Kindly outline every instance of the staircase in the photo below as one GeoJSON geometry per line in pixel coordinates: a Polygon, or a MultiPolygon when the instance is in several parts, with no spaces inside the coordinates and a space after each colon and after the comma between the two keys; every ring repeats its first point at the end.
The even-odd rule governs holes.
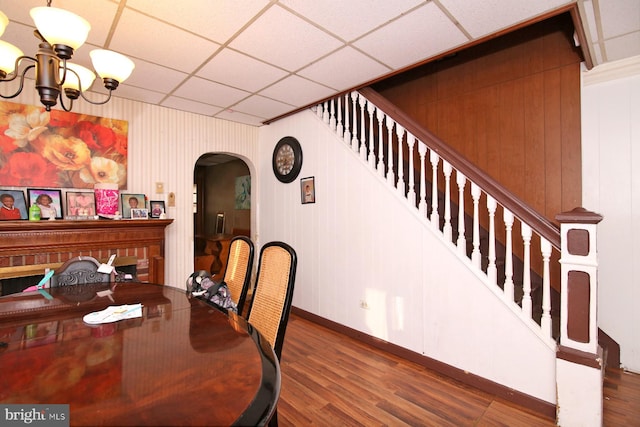
{"type": "MultiPolygon", "coordinates": [[[[559,355],[546,369],[556,372],[557,406],[564,411],[558,420],[572,421],[586,413],[581,405],[586,404],[591,408],[602,408],[601,393],[587,395],[579,405],[564,398],[570,394],[587,388],[593,391],[592,370],[600,364],[595,318],[596,294],[592,293],[591,301],[579,320],[582,324],[579,329],[588,331],[586,339],[572,336],[576,321],[575,298],[569,299],[567,288],[576,289],[573,279],[568,279],[569,273],[586,269],[592,291],[596,289],[596,271],[594,250],[580,258],[567,249],[570,239],[586,230],[594,238],[598,215],[578,210],[558,216],[561,229],[531,209],[498,183],[486,175],[371,89],[365,88],[326,101],[312,108],[316,115],[370,170],[386,183],[389,190],[397,194],[445,244],[465,266],[473,270],[482,283],[491,289],[520,320],[528,328],[559,355]],[[589,365],[584,384],[566,374],[567,370],[582,369],[585,359],[589,365]],[[600,406],[593,402],[593,396],[599,396],[600,406]],[[579,353],[584,360],[577,360],[574,353],[579,353]]],[[[590,411],[588,417],[599,416],[590,411]]]]}

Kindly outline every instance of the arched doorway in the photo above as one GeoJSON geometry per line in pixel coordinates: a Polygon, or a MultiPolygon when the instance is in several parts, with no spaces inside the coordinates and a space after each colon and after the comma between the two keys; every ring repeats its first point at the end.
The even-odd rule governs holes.
{"type": "Polygon", "coordinates": [[[242,235],[251,236],[251,179],[250,170],[246,163],[241,159],[232,155],[219,153],[208,153],[200,157],[196,163],[194,171],[194,270],[206,270],[216,277],[221,279],[224,274],[229,241],[236,235],[242,235]]]}

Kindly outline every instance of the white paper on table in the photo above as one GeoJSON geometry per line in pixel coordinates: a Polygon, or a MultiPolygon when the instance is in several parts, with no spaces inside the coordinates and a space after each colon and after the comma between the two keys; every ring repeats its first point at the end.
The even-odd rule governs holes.
{"type": "Polygon", "coordinates": [[[142,303],[137,304],[114,306],[110,306],[103,310],[95,312],[89,313],[83,317],[83,322],[90,324],[97,324],[110,323],[121,320],[142,317],[142,303]]]}

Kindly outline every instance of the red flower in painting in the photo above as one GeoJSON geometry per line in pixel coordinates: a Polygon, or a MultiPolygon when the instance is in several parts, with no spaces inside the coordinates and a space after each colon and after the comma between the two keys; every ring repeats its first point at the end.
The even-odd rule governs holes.
{"type": "Polygon", "coordinates": [[[91,123],[91,122],[84,121],[79,123],[75,126],[76,136],[84,141],[91,151],[99,151],[103,152],[113,147],[116,143],[116,133],[111,129],[98,124],[91,123]]]}
{"type": "Polygon", "coordinates": [[[57,179],[57,170],[55,166],[47,161],[36,153],[18,152],[11,156],[7,163],[0,171],[0,180],[4,185],[15,186],[26,186],[30,185],[39,186],[48,186],[57,179]]]}

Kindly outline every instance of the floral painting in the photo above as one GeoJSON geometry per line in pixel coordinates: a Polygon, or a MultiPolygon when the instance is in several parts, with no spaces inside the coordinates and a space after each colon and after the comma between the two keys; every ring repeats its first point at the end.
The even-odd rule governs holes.
{"type": "Polygon", "coordinates": [[[117,184],[119,188],[126,188],[127,180],[127,159],[128,121],[110,119],[87,115],[54,110],[47,112],[43,106],[33,106],[0,101],[0,186],[40,186],[66,188],[93,188],[95,183],[106,183],[117,184]]]}

